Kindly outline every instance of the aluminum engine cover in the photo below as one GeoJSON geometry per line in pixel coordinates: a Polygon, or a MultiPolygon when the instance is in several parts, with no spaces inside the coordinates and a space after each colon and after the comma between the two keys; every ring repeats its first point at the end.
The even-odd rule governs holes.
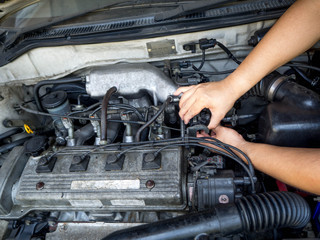
{"type": "Polygon", "coordinates": [[[33,210],[81,210],[85,211],[96,210],[118,211],[135,210],[181,210],[185,208],[186,204],[186,177],[185,168],[183,165],[182,149],[178,148],[173,148],[167,149],[161,152],[160,169],[152,169],[142,170],[145,153],[154,153],[156,149],[134,151],[126,153],[122,166],[122,170],[105,171],[105,167],[107,159],[110,154],[118,154],[118,151],[110,151],[100,150],[90,154],[90,159],[86,171],[76,172],[70,172],[69,170],[74,156],[83,154],[93,149],[81,147],[77,150],[69,150],[59,151],[55,164],[51,172],[43,173],[37,173],[36,169],[40,158],[30,158],[23,172],[19,182],[14,200],[15,205],[19,206],[25,212],[33,210]],[[154,187],[148,188],[145,183],[150,180],[154,182],[154,187]]]}

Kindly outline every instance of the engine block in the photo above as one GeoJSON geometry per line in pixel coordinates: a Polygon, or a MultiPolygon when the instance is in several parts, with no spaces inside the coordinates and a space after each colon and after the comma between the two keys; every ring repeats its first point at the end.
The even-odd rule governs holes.
{"type": "Polygon", "coordinates": [[[14,201],[15,205],[20,206],[24,210],[81,210],[85,211],[99,210],[116,211],[139,210],[182,210],[187,205],[186,194],[186,171],[182,159],[182,152],[181,148],[171,148],[162,151],[160,155],[153,159],[154,149],[147,150],[131,151],[127,153],[117,161],[114,161],[114,157],[120,151],[103,150],[95,151],[87,155],[85,168],[74,167],[78,156],[85,155],[90,149],[81,148],[81,149],[69,151],[59,151],[56,157],[52,170],[48,172],[42,171],[39,172],[39,166],[41,159],[32,157],[28,161],[18,184],[14,201]]]}

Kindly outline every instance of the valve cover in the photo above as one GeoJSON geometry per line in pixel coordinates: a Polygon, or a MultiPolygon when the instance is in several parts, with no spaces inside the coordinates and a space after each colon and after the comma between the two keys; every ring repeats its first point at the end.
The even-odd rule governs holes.
{"type": "Polygon", "coordinates": [[[152,158],[155,149],[132,151],[123,155],[117,159],[119,151],[107,150],[90,151],[94,148],[82,149],[61,150],[55,157],[53,166],[50,162],[51,169],[39,168],[39,164],[43,164],[43,159],[31,157],[24,170],[18,184],[14,202],[24,210],[97,210],[119,211],[136,210],[180,210],[186,207],[186,175],[182,160],[182,149],[176,148],[164,149],[158,157],[152,158]],[[81,162],[80,156],[85,156],[81,162]]]}

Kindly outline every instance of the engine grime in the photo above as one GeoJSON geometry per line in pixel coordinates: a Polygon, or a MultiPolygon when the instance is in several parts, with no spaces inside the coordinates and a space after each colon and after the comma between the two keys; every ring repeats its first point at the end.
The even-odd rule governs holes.
{"type": "Polygon", "coordinates": [[[90,154],[90,160],[86,171],[71,172],[70,167],[73,162],[74,156],[86,153],[85,151],[81,150],[74,152],[59,153],[54,166],[51,172],[36,173],[36,169],[40,158],[31,157],[28,162],[23,172],[18,185],[15,201],[22,209],[29,210],[63,210],[106,210],[111,211],[138,210],[180,210],[186,207],[186,191],[185,187],[186,175],[183,164],[181,148],[170,148],[161,152],[161,165],[159,169],[142,169],[144,157],[147,153],[154,153],[156,149],[133,151],[126,153],[120,170],[105,171],[105,166],[107,163],[108,156],[120,153],[119,152],[103,150],[90,154]],[[44,183],[42,188],[34,188],[40,182],[44,183]],[[145,184],[152,179],[152,187],[145,184]]]}

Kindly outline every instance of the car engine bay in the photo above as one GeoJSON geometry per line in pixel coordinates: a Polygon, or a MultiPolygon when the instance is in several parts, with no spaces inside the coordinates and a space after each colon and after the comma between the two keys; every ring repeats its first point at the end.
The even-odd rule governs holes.
{"type": "MultiPolygon", "coordinates": [[[[246,155],[238,149],[212,138],[195,138],[198,131],[207,131],[211,113],[205,108],[186,125],[179,117],[179,96],[172,95],[179,86],[187,86],[212,81],[219,81],[232,72],[247,54],[243,49],[233,50],[227,44],[210,37],[184,43],[180,46],[168,37],[166,41],[151,42],[146,48],[151,58],[156,57],[156,61],[121,62],[83,67],[56,79],[35,79],[33,83],[8,82],[2,85],[0,93],[1,126],[0,169],[0,219],[7,225],[6,239],[102,239],[196,239],[213,239],[217,236],[229,239],[271,239],[297,237],[306,238],[319,236],[319,210],[311,213],[310,209],[319,208],[319,197],[288,186],[256,170],[246,155]],[[183,50],[189,56],[167,60],[166,55],[171,55],[183,50]],[[210,51],[219,49],[218,53],[210,51]],[[206,145],[212,143],[214,148],[206,145]]],[[[222,125],[235,129],[248,141],[291,147],[320,147],[320,101],[319,72],[320,50],[315,47],[267,76],[238,100],[222,121],[222,125]]],[[[256,32],[252,37],[244,36],[252,46],[259,41],[262,30],[256,32]]]]}

